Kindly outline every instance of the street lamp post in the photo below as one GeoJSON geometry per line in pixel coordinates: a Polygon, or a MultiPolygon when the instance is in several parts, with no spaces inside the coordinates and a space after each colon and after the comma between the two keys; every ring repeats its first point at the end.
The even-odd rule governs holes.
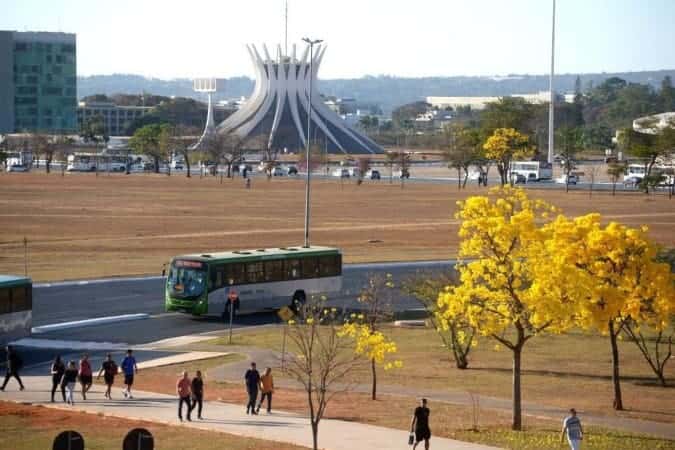
{"type": "Polygon", "coordinates": [[[306,139],[306,168],[307,170],[305,196],[305,212],[304,235],[304,247],[309,248],[309,225],[310,203],[310,181],[311,175],[310,152],[310,138],[312,103],[313,62],[313,46],[322,42],[320,39],[315,39],[303,38],[302,40],[308,44],[310,48],[309,83],[309,94],[307,115],[308,115],[306,139]]]}

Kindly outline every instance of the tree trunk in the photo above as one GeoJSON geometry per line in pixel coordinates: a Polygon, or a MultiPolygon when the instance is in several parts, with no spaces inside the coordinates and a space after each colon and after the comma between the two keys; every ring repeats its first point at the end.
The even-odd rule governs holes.
{"type": "Polygon", "coordinates": [[[613,406],[615,410],[623,410],[622,396],[620,384],[619,361],[619,353],[617,340],[618,330],[615,332],[615,325],[613,320],[609,320],[609,331],[612,355],[612,379],[614,391],[614,395],[613,406]]]}
{"type": "Polygon", "coordinates": [[[458,166],[457,170],[458,178],[458,190],[461,190],[462,185],[461,180],[461,170],[458,166]]]}
{"type": "Polygon", "coordinates": [[[157,174],[161,173],[160,172],[160,164],[159,159],[160,158],[156,157],[154,159],[154,172],[157,174]]]}
{"type": "Polygon", "coordinates": [[[48,174],[49,174],[51,170],[51,166],[52,158],[50,157],[49,156],[46,160],[46,164],[45,166],[47,175],[48,174]]]}
{"type": "Polygon", "coordinates": [[[191,167],[189,161],[189,159],[186,155],[185,159],[187,174],[186,172],[186,177],[189,178],[191,177],[191,167]]]}
{"type": "Polygon", "coordinates": [[[372,400],[376,400],[377,382],[376,366],[375,359],[371,359],[372,384],[372,400]]]}
{"type": "Polygon", "coordinates": [[[616,188],[616,182],[613,182],[612,185],[612,196],[615,196],[616,188]]]}
{"type": "Polygon", "coordinates": [[[311,425],[312,429],[313,445],[313,450],[318,450],[318,424],[313,421],[312,421],[311,425]]]}
{"type": "Polygon", "coordinates": [[[522,344],[518,344],[513,349],[513,373],[512,396],[513,401],[512,412],[512,430],[520,431],[522,428],[522,418],[521,395],[521,362],[522,344]]]}

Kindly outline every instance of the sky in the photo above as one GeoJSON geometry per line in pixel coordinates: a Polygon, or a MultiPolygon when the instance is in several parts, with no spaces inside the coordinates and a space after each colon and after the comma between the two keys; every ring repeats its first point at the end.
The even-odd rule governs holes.
{"type": "MultiPolygon", "coordinates": [[[[289,10],[288,30],[289,42],[301,44],[301,37],[322,38],[328,47],[319,75],[325,79],[361,77],[365,75],[386,75],[410,77],[472,75],[548,74],[550,62],[551,0],[288,0],[289,10]]],[[[129,73],[161,78],[253,76],[252,66],[245,48],[246,43],[265,44],[272,48],[284,41],[284,0],[162,0],[0,0],[0,30],[73,32],[77,34],[78,75],[129,73]]],[[[675,25],[675,0],[557,0],[556,73],[619,72],[675,68],[675,25]]]]}

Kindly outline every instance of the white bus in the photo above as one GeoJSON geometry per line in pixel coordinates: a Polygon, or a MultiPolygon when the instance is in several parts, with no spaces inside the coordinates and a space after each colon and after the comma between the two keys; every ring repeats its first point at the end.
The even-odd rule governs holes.
{"type": "Polygon", "coordinates": [[[67,171],[93,172],[98,170],[104,172],[123,172],[126,170],[127,160],[127,156],[115,155],[111,155],[91,153],[74,153],[67,156],[67,171]]]}
{"type": "Polygon", "coordinates": [[[0,343],[6,343],[30,335],[32,320],[32,282],[30,278],[18,276],[4,275],[0,275],[0,343]]]}
{"type": "Polygon", "coordinates": [[[195,315],[216,314],[227,317],[227,298],[232,293],[236,293],[240,300],[242,309],[250,310],[273,309],[304,302],[311,294],[340,292],[342,282],[342,254],[337,248],[312,246],[307,248],[297,247],[270,248],[178,256],[172,259],[166,279],[165,292],[165,311],[179,311],[195,315]]]}
{"type": "Polygon", "coordinates": [[[552,179],[553,172],[551,164],[545,162],[533,161],[512,161],[510,164],[510,173],[512,176],[515,174],[523,176],[527,182],[534,181],[547,180],[552,179]]]}

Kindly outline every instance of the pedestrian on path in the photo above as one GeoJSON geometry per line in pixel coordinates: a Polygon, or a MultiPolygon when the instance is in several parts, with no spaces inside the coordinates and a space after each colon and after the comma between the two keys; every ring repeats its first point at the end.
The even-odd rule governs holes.
{"type": "Polygon", "coordinates": [[[245,380],[246,388],[248,396],[248,402],[246,412],[247,414],[252,413],[250,414],[256,415],[256,402],[258,395],[258,389],[260,381],[260,375],[256,368],[256,363],[252,361],[251,366],[245,374],[245,380]]]}
{"type": "Polygon", "coordinates": [[[69,363],[67,368],[64,373],[62,382],[62,386],[65,391],[65,402],[71,405],[74,405],[74,397],[73,395],[78,375],[78,371],[75,364],[75,361],[71,360],[69,363]]]}
{"type": "MultiPolygon", "coordinates": [[[[56,391],[60,386],[65,370],[65,365],[62,361],[60,355],[56,355],[56,356],[51,366],[52,383],[51,398],[51,402],[54,403],[55,401],[54,397],[56,391]]],[[[62,398],[65,403],[65,392],[62,391],[62,398]]]]}
{"type": "Polygon", "coordinates": [[[108,353],[105,360],[104,360],[100,369],[97,376],[98,380],[103,372],[104,377],[104,381],[107,387],[106,391],[104,395],[106,398],[111,399],[111,389],[114,383],[114,378],[118,371],[118,368],[112,357],[110,353],[108,353]]]}
{"type": "Polygon", "coordinates": [[[19,372],[23,366],[23,362],[21,358],[14,348],[8,345],[6,348],[7,355],[6,358],[6,373],[4,381],[1,387],[0,386],[0,391],[4,391],[5,388],[10,378],[13,377],[17,380],[20,386],[20,390],[24,390],[25,388],[19,375],[19,372]]]}
{"type": "Polygon", "coordinates": [[[415,450],[420,442],[424,440],[426,450],[429,450],[430,446],[429,441],[430,441],[431,433],[429,426],[429,419],[430,411],[427,405],[427,399],[422,397],[420,406],[415,409],[411,424],[411,433],[414,432],[415,438],[415,442],[412,449],[415,450]]]}
{"type": "Polygon", "coordinates": [[[197,407],[198,420],[202,420],[202,413],[204,390],[204,384],[201,371],[197,370],[196,375],[192,380],[191,386],[192,398],[192,402],[191,411],[197,407]]]}
{"type": "Polygon", "coordinates": [[[177,394],[179,399],[178,406],[178,417],[181,422],[183,421],[182,414],[182,407],[185,402],[187,412],[187,421],[191,421],[191,410],[192,408],[190,399],[191,395],[191,383],[187,371],[184,371],[179,379],[177,383],[177,394]]]}
{"type": "Polygon", "coordinates": [[[85,353],[82,358],[79,362],[79,373],[78,373],[82,391],[83,400],[86,400],[86,394],[91,387],[93,382],[92,378],[93,374],[91,364],[88,359],[88,354],[85,353]]]}
{"type": "Polygon", "coordinates": [[[583,439],[583,431],[580,419],[577,416],[577,411],[572,407],[569,411],[570,415],[563,420],[563,425],[561,435],[561,443],[563,442],[566,435],[571,450],[580,450],[581,446],[581,442],[583,439]]]}
{"type": "Polygon", "coordinates": [[[134,376],[138,370],[136,361],[132,353],[133,353],[131,349],[127,350],[127,355],[124,359],[121,366],[124,373],[124,380],[125,388],[123,392],[125,398],[132,399],[131,389],[134,381],[134,376]]]}
{"type": "Polygon", "coordinates": [[[272,369],[269,367],[267,367],[263,376],[262,374],[260,381],[260,385],[261,395],[259,403],[257,407],[256,413],[259,413],[261,407],[266,397],[267,399],[267,414],[271,413],[272,394],[274,390],[274,386],[273,377],[271,373],[272,369]]]}

